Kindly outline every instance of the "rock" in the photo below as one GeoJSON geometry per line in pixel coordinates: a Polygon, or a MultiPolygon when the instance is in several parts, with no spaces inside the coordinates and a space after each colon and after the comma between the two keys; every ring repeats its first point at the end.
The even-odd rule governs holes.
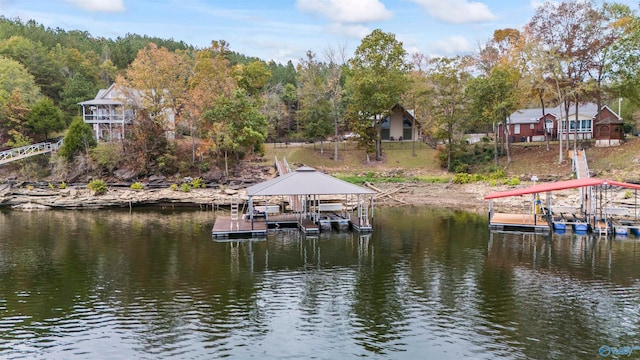
{"type": "Polygon", "coordinates": [[[154,175],[150,177],[149,177],[148,181],[151,183],[160,183],[164,182],[166,178],[164,176],[158,175],[154,175]]]}
{"type": "Polygon", "coordinates": [[[30,211],[50,210],[50,207],[45,205],[30,203],[22,203],[24,204],[20,204],[12,206],[11,208],[15,210],[30,211]]]}
{"type": "Polygon", "coordinates": [[[119,169],[114,172],[114,176],[120,180],[129,181],[137,177],[137,173],[135,171],[124,169],[119,169]]]}
{"type": "Polygon", "coordinates": [[[231,189],[229,188],[224,190],[224,193],[228,195],[236,195],[238,192],[239,191],[235,189],[231,189]]]}
{"type": "Polygon", "coordinates": [[[221,181],[221,180],[224,176],[224,172],[217,170],[215,171],[210,171],[206,173],[202,176],[203,180],[207,181],[208,182],[213,182],[217,183],[221,181]]]}

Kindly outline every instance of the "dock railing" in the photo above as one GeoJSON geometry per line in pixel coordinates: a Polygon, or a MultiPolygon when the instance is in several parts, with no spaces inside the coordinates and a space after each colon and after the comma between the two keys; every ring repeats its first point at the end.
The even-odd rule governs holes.
{"type": "Polygon", "coordinates": [[[44,142],[30,145],[7,150],[0,152],[0,165],[26,158],[33,156],[47,153],[59,150],[63,143],[63,140],[60,140],[56,142],[44,142]]]}

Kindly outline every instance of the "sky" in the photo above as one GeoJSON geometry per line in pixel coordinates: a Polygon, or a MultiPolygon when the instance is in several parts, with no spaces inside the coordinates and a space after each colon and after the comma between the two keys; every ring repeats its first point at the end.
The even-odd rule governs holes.
{"type": "MultiPolygon", "coordinates": [[[[295,0],[33,0],[0,0],[0,15],[10,19],[19,18],[24,21],[32,19],[47,27],[87,31],[95,37],[116,38],[131,33],[183,41],[200,48],[208,47],[213,40],[225,40],[233,51],[283,64],[290,60],[296,63],[310,50],[321,56],[329,49],[345,49],[347,57],[351,57],[363,38],[375,29],[394,34],[408,53],[420,53],[430,56],[452,56],[472,53],[491,38],[494,30],[508,28],[521,29],[533,15],[541,0],[295,0]]],[[[638,0],[618,0],[635,8],[638,0]]]]}

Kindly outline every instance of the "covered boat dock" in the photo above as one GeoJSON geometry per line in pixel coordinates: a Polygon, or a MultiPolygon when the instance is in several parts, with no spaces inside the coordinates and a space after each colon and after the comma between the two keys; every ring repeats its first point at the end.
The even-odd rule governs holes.
{"type": "Polygon", "coordinates": [[[592,220],[595,227],[597,208],[597,197],[593,195],[592,188],[608,184],[616,186],[623,186],[622,184],[633,186],[633,184],[621,183],[594,178],[577,179],[544,183],[525,188],[496,192],[487,195],[483,198],[489,201],[489,227],[494,230],[517,231],[523,231],[541,233],[550,233],[553,220],[552,191],[587,188],[586,194],[587,203],[581,203],[578,211],[587,223],[592,220]],[[525,195],[531,195],[531,200],[523,202],[523,210],[521,214],[511,214],[495,212],[493,200],[501,198],[525,195]],[[546,194],[546,200],[544,206],[539,194],[546,194]]]}
{"type": "Polygon", "coordinates": [[[268,229],[296,227],[307,234],[315,234],[333,227],[349,228],[361,232],[372,232],[372,226],[375,192],[322,173],[311,167],[304,166],[268,181],[247,188],[247,213],[241,214],[232,208],[231,216],[220,216],[216,219],[212,232],[214,238],[222,238],[238,236],[266,236],[268,229]]]}

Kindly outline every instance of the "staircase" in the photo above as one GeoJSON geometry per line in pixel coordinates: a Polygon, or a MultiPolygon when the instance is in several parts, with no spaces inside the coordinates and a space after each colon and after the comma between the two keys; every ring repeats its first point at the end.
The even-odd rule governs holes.
{"type": "Polygon", "coordinates": [[[235,197],[232,199],[231,208],[231,215],[230,230],[233,230],[234,224],[235,224],[236,229],[239,229],[239,223],[238,225],[239,217],[239,200],[237,196],[233,196],[235,197]]]}
{"type": "Polygon", "coordinates": [[[63,143],[63,140],[56,142],[44,142],[21,147],[7,150],[0,152],[0,165],[1,165],[33,156],[44,154],[59,150],[63,143]]]}
{"type": "Polygon", "coordinates": [[[573,169],[576,175],[576,179],[586,178],[590,177],[586,155],[586,153],[584,149],[573,152],[572,161],[573,159],[573,169]]]}
{"type": "MultiPolygon", "coordinates": [[[[573,151],[572,157],[573,169],[577,179],[589,178],[590,174],[585,149],[573,151]]],[[[596,200],[594,196],[592,187],[584,188],[579,188],[580,198],[580,208],[582,213],[586,215],[591,222],[592,218],[588,214],[592,214],[596,208],[596,200]]],[[[598,225],[593,218],[592,227],[596,227],[600,232],[599,223],[598,225]]]]}

